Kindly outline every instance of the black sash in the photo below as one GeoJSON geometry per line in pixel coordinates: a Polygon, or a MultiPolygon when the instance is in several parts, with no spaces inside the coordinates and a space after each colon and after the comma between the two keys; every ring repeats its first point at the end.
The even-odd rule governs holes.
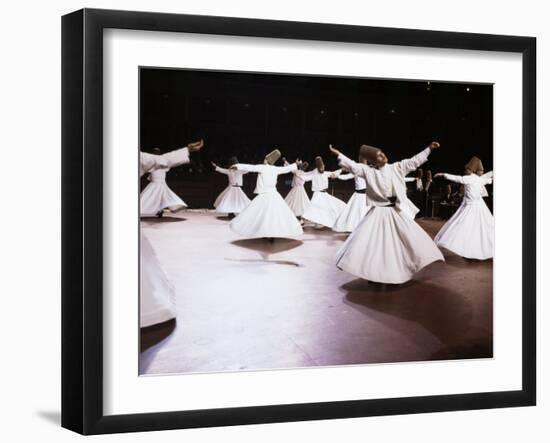
{"type": "Polygon", "coordinates": [[[355,193],[365,194],[366,193],[366,189],[361,189],[363,190],[355,190],[355,193]]]}

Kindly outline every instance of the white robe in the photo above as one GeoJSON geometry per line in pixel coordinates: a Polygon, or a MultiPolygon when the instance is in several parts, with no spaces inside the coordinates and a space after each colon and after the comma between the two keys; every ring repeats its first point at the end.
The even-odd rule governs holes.
{"type": "Polygon", "coordinates": [[[372,281],[384,283],[399,284],[410,280],[416,272],[431,263],[438,260],[444,261],[443,255],[429,236],[414,220],[415,213],[406,195],[405,176],[427,161],[431,149],[427,148],[423,151],[410,159],[386,165],[379,169],[355,162],[342,154],[338,157],[341,165],[356,175],[364,178],[367,186],[366,191],[367,202],[370,207],[365,217],[348,238],[337,254],[336,261],[337,267],[353,275],[372,281]],[[395,206],[392,206],[391,198],[395,198],[395,206]]]}
{"type": "Polygon", "coordinates": [[[285,198],[285,201],[296,216],[301,217],[309,204],[310,204],[310,200],[305,190],[305,183],[311,180],[311,178],[305,171],[299,170],[293,171],[293,178],[291,186],[291,189],[285,198]]]}
{"type": "Polygon", "coordinates": [[[336,177],[340,180],[349,180],[354,179],[355,191],[348,201],[345,208],[338,217],[332,228],[335,232],[352,232],[359,224],[368,211],[366,196],[365,192],[366,188],[365,178],[349,173],[347,174],[340,174],[336,177]]]}
{"type": "Polygon", "coordinates": [[[320,225],[332,228],[338,217],[345,208],[345,203],[341,200],[330,195],[327,191],[329,184],[328,180],[330,176],[334,178],[339,174],[339,171],[326,171],[320,172],[317,168],[304,174],[311,179],[313,195],[310,203],[307,207],[303,214],[303,218],[320,225]]]}
{"type": "Polygon", "coordinates": [[[249,205],[251,201],[242,190],[243,179],[242,177],[246,172],[233,169],[227,169],[216,167],[217,172],[227,175],[228,179],[228,185],[219,195],[215,200],[214,205],[216,212],[220,213],[237,214],[241,212],[249,205]]]}
{"type": "Polygon", "coordinates": [[[167,208],[174,212],[187,206],[183,200],[169,188],[166,182],[166,173],[170,170],[167,168],[160,168],[150,172],[149,177],[150,182],[143,190],[140,196],[140,216],[151,216],[155,215],[160,211],[167,208]]]}
{"type": "MultiPolygon", "coordinates": [[[[174,289],[161,266],[153,248],[144,231],[140,228],[140,327],[145,327],[164,322],[176,317],[175,298],[174,289]]],[[[160,156],[140,152],[140,176],[159,168],[169,168],[189,162],[188,148],[182,148],[160,156]]]]}
{"type": "Polygon", "coordinates": [[[231,221],[230,227],[233,232],[245,238],[290,238],[297,237],[303,234],[302,227],[290,209],[276,189],[278,175],[289,173],[297,170],[296,164],[280,167],[265,164],[257,165],[237,164],[236,168],[240,171],[258,173],[255,191],[257,195],[247,207],[247,208],[231,221]]]}
{"type": "Polygon", "coordinates": [[[438,245],[463,257],[473,259],[483,260],[492,258],[494,254],[494,218],[484,201],[482,197],[486,193],[485,185],[492,183],[492,174],[488,173],[481,177],[474,174],[463,176],[444,174],[445,178],[450,181],[464,185],[464,197],[461,205],[454,214],[441,229],[435,237],[435,241],[438,245]]]}

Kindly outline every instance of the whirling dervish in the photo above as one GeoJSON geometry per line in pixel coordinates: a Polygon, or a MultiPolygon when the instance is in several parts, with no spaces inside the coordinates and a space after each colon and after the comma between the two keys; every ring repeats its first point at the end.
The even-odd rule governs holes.
{"type": "MultiPolygon", "coordinates": [[[[140,229],[140,327],[145,327],[171,320],[176,316],[174,288],[161,265],[153,247],[143,229],[140,229]]],[[[168,169],[182,164],[189,163],[189,153],[200,150],[205,143],[201,140],[186,147],[172,151],[163,155],[157,155],[140,152],[140,176],[158,169],[168,169]]]]}
{"type": "Polygon", "coordinates": [[[429,236],[414,220],[414,207],[409,201],[406,195],[405,176],[426,162],[432,150],[439,148],[439,143],[434,141],[424,150],[412,158],[389,164],[388,159],[381,149],[363,144],[360,149],[360,157],[366,159],[367,164],[358,163],[350,159],[330,145],[329,150],[338,157],[341,165],[356,175],[364,178],[366,182],[366,194],[369,210],[361,222],[348,238],[337,254],[336,264],[338,268],[356,276],[375,282],[397,284],[403,283],[411,279],[415,273],[431,263],[439,260],[444,261],[443,255],[429,236]]]}
{"type": "MultiPolygon", "coordinates": [[[[366,183],[363,177],[355,175],[350,172],[345,173],[341,173],[336,177],[340,180],[354,180],[355,190],[354,192],[348,201],[345,208],[338,217],[332,229],[336,232],[352,232],[359,224],[368,211],[366,195],[366,183]]],[[[359,158],[359,163],[366,163],[365,159],[359,158]]]]}
{"type": "Polygon", "coordinates": [[[274,165],[281,156],[281,152],[277,149],[265,156],[263,164],[256,165],[244,164],[237,164],[230,167],[243,172],[254,172],[258,173],[255,191],[256,196],[243,212],[242,212],[231,221],[230,227],[233,232],[245,238],[291,238],[300,236],[303,232],[300,224],[277,190],[277,179],[279,175],[296,171],[301,163],[300,161],[291,165],[279,167],[274,165]]]}
{"type": "Polygon", "coordinates": [[[316,227],[327,227],[332,228],[341,212],[345,209],[346,205],[343,201],[333,196],[328,193],[329,178],[336,178],[341,171],[326,171],[322,157],[319,156],[315,158],[315,169],[306,173],[305,176],[311,179],[313,195],[310,203],[304,212],[303,218],[316,224],[316,227]]]}
{"type": "MultiPolygon", "coordinates": [[[[295,215],[295,216],[299,218],[301,223],[303,223],[302,216],[305,210],[310,203],[310,200],[305,190],[305,183],[311,180],[311,176],[306,173],[309,163],[304,160],[300,165],[299,169],[293,172],[293,177],[291,185],[291,189],[285,198],[285,201],[295,215]]],[[[285,167],[290,164],[284,159],[283,159],[285,167]]]]}
{"type": "Polygon", "coordinates": [[[474,156],[465,166],[465,175],[461,176],[444,173],[438,173],[434,177],[442,177],[451,182],[462,184],[464,188],[464,195],[462,203],[455,213],[440,230],[436,236],[435,241],[437,245],[465,258],[483,260],[492,258],[494,254],[494,218],[482,197],[487,194],[485,186],[492,183],[493,177],[492,171],[484,175],[483,166],[481,160],[474,156]]]}
{"type": "Polygon", "coordinates": [[[234,169],[230,167],[239,163],[237,157],[231,157],[228,165],[230,169],[225,169],[220,167],[213,162],[212,165],[217,172],[227,175],[228,179],[228,186],[219,194],[214,203],[215,210],[219,213],[226,213],[231,218],[245,209],[249,205],[251,201],[242,190],[243,180],[242,176],[248,172],[234,169]]]}
{"type": "MultiPolygon", "coordinates": [[[[166,182],[166,175],[170,168],[168,167],[160,167],[151,171],[148,176],[149,184],[143,190],[140,195],[140,216],[155,216],[162,217],[163,213],[165,209],[175,212],[187,206],[183,200],[169,188],[166,182]]],[[[161,156],[161,152],[159,148],[153,148],[153,155],[161,156]]]]}

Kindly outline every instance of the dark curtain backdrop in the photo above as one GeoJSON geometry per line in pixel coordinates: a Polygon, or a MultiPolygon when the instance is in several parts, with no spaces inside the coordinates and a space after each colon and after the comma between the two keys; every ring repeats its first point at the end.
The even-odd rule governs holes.
{"type": "MultiPolygon", "coordinates": [[[[328,169],[337,169],[336,161],[328,152],[328,144],[332,143],[348,155],[355,158],[360,144],[365,143],[383,148],[391,161],[401,160],[420,151],[432,140],[440,141],[442,148],[431,156],[424,169],[461,174],[464,164],[475,154],[483,160],[486,172],[492,169],[493,154],[493,85],[348,78],[240,73],[147,68],[140,68],[140,148],[145,152],[157,147],[166,152],[203,137],[207,143],[202,152],[193,156],[191,165],[176,168],[168,173],[168,184],[193,208],[211,207],[216,195],[227,185],[225,176],[212,172],[210,160],[224,166],[230,156],[236,155],[241,162],[260,163],[267,152],[276,147],[291,161],[298,157],[313,163],[314,156],[323,155],[328,169]]],[[[343,199],[352,193],[353,183],[335,181],[332,191],[343,199]]],[[[247,174],[244,189],[251,198],[256,174],[247,174]]],[[[285,195],[289,188],[291,176],[281,177],[279,190],[285,195]]]]}

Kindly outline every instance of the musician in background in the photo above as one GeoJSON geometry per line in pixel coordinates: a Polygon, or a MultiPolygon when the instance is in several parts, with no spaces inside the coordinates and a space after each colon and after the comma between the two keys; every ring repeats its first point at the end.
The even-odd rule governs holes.
{"type": "Polygon", "coordinates": [[[460,205],[462,200],[462,196],[460,195],[459,191],[453,191],[452,185],[448,183],[441,188],[441,193],[439,205],[439,211],[441,218],[445,219],[449,219],[460,205]]]}
{"type": "Polygon", "coordinates": [[[432,201],[432,183],[433,179],[431,170],[426,170],[426,171],[423,183],[424,193],[424,216],[431,217],[433,212],[432,209],[433,202],[432,201]]]}
{"type": "Polygon", "coordinates": [[[419,208],[419,212],[417,214],[417,218],[424,217],[426,212],[424,185],[423,176],[424,178],[423,170],[419,167],[415,172],[415,179],[413,183],[413,188],[411,194],[411,199],[415,206],[419,208]]]}

